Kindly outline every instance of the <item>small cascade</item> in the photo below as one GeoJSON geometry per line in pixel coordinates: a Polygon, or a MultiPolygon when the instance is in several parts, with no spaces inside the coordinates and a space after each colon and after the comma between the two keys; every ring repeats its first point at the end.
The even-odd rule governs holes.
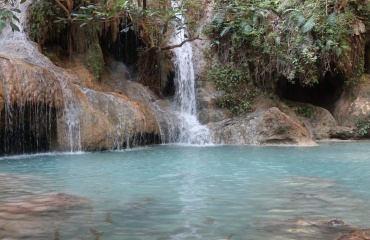
{"type": "MultiPolygon", "coordinates": [[[[174,59],[175,72],[175,86],[176,90],[174,100],[175,106],[179,120],[178,127],[179,128],[177,138],[174,142],[189,144],[207,144],[211,143],[209,129],[205,126],[200,124],[197,119],[196,112],[195,80],[192,51],[192,46],[190,42],[186,42],[180,47],[173,49],[175,60],[174,59]]],[[[187,34],[184,28],[176,29],[175,27],[174,33],[171,39],[171,44],[176,45],[184,41],[187,34]]],[[[172,1],[172,8],[181,8],[181,1],[172,1]]],[[[184,18],[181,13],[176,15],[182,22],[184,24],[184,18]]]]}
{"type": "MultiPolygon", "coordinates": [[[[51,135],[56,134],[55,124],[58,118],[63,118],[66,125],[60,135],[67,133],[64,137],[69,143],[69,147],[70,151],[77,151],[81,150],[79,106],[73,93],[70,82],[73,82],[73,77],[51,63],[49,59],[39,52],[36,44],[29,40],[26,32],[27,10],[32,1],[26,1],[25,3],[12,6],[21,10],[21,13],[17,15],[21,22],[17,24],[20,30],[12,32],[9,26],[4,29],[0,34],[0,56],[2,56],[0,63],[0,68],[2,83],[0,80],[0,90],[2,89],[4,93],[3,99],[5,105],[2,116],[6,118],[3,135],[1,141],[6,144],[5,149],[1,149],[5,153],[21,153],[50,150],[51,141],[51,135]],[[25,146],[21,146],[13,151],[8,145],[21,143],[25,146]],[[26,146],[31,142],[35,142],[35,147],[26,146]],[[23,141],[26,137],[30,140],[23,141]],[[20,140],[15,142],[14,138],[20,140]]],[[[66,145],[63,149],[69,148],[66,145]]]]}

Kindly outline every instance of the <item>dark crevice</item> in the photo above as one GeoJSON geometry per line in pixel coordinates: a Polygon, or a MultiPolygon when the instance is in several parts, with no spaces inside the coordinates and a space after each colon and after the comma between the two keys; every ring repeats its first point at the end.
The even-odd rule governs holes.
{"type": "Polygon", "coordinates": [[[302,86],[298,80],[293,83],[289,81],[285,78],[280,78],[277,83],[276,88],[277,93],[280,98],[292,101],[312,104],[316,106],[322,107],[332,112],[335,102],[340,96],[343,90],[344,79],[338,74],[335,74],[328,72],[321,81],[313,86],[302,86]]]}
{"type": "Polygon", "coordinates": [[[0,136],[0,155],[7,155],[31,153],[43,152],[50,151],[56,143],[57,136],[56,109],[45,104],[36,104],[28,103],[22,107],[17,106],[16,104],[3,110],[1,113],[0,136]]]}
{"type": "Polygon", "coordinates": [[[105,35],[100,40],[100,44],[102,47],[103,52],[105,56],[113,56],[116,61],[122,62],[128,67],[136,66],[139,58],[139,49],[145,45],[140,38],[134,30],[126,28],[126,24],[130,23],[121,23],[119,29],[119,33],[110,32],[114,29],[109,29],[105,35]],[[111,38],[105,36],[118,36],[116,38],[113,43],[111,38]]]}
{"type": "Polygon", "coordinates": [[[370,42],[367,42],[366,46],[365,44],[364,62],[364,71],[366,74],[370,74],[370,42]]]}
{"type": "Polygon", "coordinates": [[[129,147],[126,141],[123,145],[123,148],[131,147],[136,146],[142,146],[146,145],[157,144],[161,143],[160,137],[158,134],[150,133],[139,133],[141,134],[137,134],[130,138],[129,143],[129,147]]]}
{"type": "Polygon", "coordinates": [[[166,97],[171,97],[175,95],[175,85],[174,80],[175,76],[175,72],[173,72],[171,71],[167,79],[168,79],[166,84],[163,90],[163,96],[166,97]]]}

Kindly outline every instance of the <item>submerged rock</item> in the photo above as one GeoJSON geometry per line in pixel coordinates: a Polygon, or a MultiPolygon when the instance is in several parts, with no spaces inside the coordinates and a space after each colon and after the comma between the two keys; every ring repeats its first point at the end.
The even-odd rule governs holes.
{"type": "Polygon", "coordinates": [[[91,209],[91,203],[90,199],[63,193],[59,193],[55,194],[36,195],[17,202],[0,204],[0,239],[21,239],[25,238],[40,239],[58,239],[60,235],[58,227],[58,223],[65,220],[74,214],[81,213],[81,209],[91,209]]]}
{"type": "Polygon", "coordinates": [[[355,226],[351,225],[340,219],[320,219],[297,217],[292,218],[284,218],[261,220],[256,221],[254,225],[259,226],[258,231],[264,235],[268,239],[330,239],[339,233],[346,233],[356,228],[355,226]]]}
{"type": "Polygon", "coordinates": [[[343,234],[333,239],[336,240],[365,240],[370,239],[370,229],[358,229],[348,233],[343,234]]]}
{"type": "Polygon", "coordinates": [[[79,208],[90,207],[90,200],[84,197],[80,197],[63,193],[57,193],[59,194],[54,194],[40,195],[28,198],[20,202],[3,204],[4,205],[0,205],[0,210],[2,218],[6,218],[7,214],[21,214],[25,215],[30,214],[44,214],[48,212],[57,212],[66,210],[71,209],[75,209],[79,208]]]}

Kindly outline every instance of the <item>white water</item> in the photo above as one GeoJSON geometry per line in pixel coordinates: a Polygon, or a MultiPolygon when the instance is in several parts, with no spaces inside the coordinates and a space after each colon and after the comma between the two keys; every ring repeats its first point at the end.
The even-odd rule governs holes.
{"type": "MultiPolygon", "coordinates": [[[[175,84],[176,90],[174,102],[179,120],[178,125],[179,130],[177,138],[175,141],[178,143],[193,144],[211,144],[210,130],[205,125],[201,125],[197,119],[196,112],[195,78],[193,60],[192,46],[190,42],[186,42],[180,47],[173,49],[175,70],[176,71],[175,78],[175,84]]],[[[182,43],[186,39],[185,37],[186,33],[185,28],[177,29],[175,28],[173,36],[171,38],[171,44],[174,45],[182,43]]],[[[173,8],[181,8],[181,1],[172,1],[171,3],[173,8]]],[[[185,24],[184,18],[181,13],[176,16],[185,24]]]]}
{"type": "MultiPolygon", "coordinates": [[[[24,3],[15,5],[14,7],[20,9],[21,13],[16,15],[20,19],[20,23],[14,22],[19,27],[20,31],[11,31],[11,29],[8,25],[0,34],[0,54],[9,58],[11,62],[16,59],[41,67],[53,73],[54,77],[62,92],[63,111],[62,112],[63,117],[68,129],[68,136],[65,136],[69,139],[70,151],[81,151],[80,126],[80,108],[72,91],[70,81],[73,81],[73,76],[67,74],[61,69],[57,67],[46,57],[37,50],[37,45],[28,38],[26,25],[27,19],[27,11],[32,1],[28,0],[24,3]]],[[[38,89],[41,93],[47,89],[51,88],[52,83],[40,76],[39,83],[30,83],[28,78],[21,79],[22,86],[26,87],[29,85],[36,84],[38,89]]],[[[12,101],[7,90],[12,88],[12,83],[3,83],[6,96],[6,106],[7,115],[12,114],[11,109],[12,101]]],[[[21,96],[25,98],[20,103],[26,103],[32,100],[25,97],[27,96],[21,96]]],[[[53,107],[53,102],[48,102],[49,107],[53,107]]],[[[28,93],[32,95],[38,94],[37,92],[28,93]]],[[[12,7],[8,5],[7,7],[12,7]]]]}

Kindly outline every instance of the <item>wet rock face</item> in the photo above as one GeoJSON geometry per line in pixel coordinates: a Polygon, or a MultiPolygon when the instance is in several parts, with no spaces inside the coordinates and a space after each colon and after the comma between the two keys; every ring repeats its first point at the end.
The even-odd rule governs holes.
{"type": "MultiPolygon", "coordinates": [[[[76,77],[57,68],[52,71],[43,67],[35,66],[19,60],[13,60],[0,59],[0,70],[1,74],[0,89],[0,154],[13,154],[57,150],[95,150],[117,148],[135,144],[152,143],[159,134],[158,125],[150,108],[144,104],[130,100],[125,95],[111,92],[104,93],[81,87],[72,83],[77,82],[76,77]],[[59,78],[64,78],[64,82],[59,78]],[[61,87],[63,82],[65,86],[61,87]]],[[[82,78],[77,83],[83,84],[82,78]]]]}
{"type": "Polygon", "coordinates": [[[1,88],[2,92],[0,96],[3,96],[4,101],[8,104],[12,104],[17,103],[20,107],[28,102],[37,103],[41,102],[59,108],[63,105],[63,94],[61,88],[60,82],[57,81],[55,74],[41,67],[32,65],[18,60],[12,59],[10,60],[0,59],[0,70],[2,78],[1,88]]]}
{"type": "MultiPolygon", "coordinates": [[[[153,113],[149,107],[143,104],[130,100],[124,95],[116,93],[105,93],[96,91],[89,89],[75,87],[75,94],[81,107],[80,121],[81,141],[82,148],[86,150],[117,149],[129,146],[155,142],[155,139],[148,138],[148,134],[152,134],[154,138],[159,135],[159,128],[153,113]]],[[[63,142],[67,148],[69,143],[63,142]]]]}
{"type": "MultiPolygon", "coordinates": [[[[32,1],[27,1],[18,6],[21,11],[19,27],[20,31],[13,31],[8,27],[4,28],[0,36],[0,139],[7,139],[11,140],[0,140],[0,148],[21,143],[29,148],[23,147],[11,150],[7,148],[0,150],[0,154],[9,154],[56,150],[64,151],[75,150],[93,150],[119,148],[136,143],[153,142],[159,131],[158,125],[149,107],[145,104],[136,102],[129,99],[123,94],[113,93],[119,91],[125,82],[121,81],[113,81],[112,85],[97,84],[85,69],[80,69],[78,63],[80,59],[75,59],[69,63],[69,69],[58,68],[48,58],[38,51],[37,45],[30,41],[23,27],[27,25],[27,9],[32,1]],[[23,141],[26,137],[37,144],[33,145],[23,141]],[[23,134],[25,129],[29,129],[28,134],[23,134]]],[[[115,66],[108,73],[107,79],[113,78],[117,80],[125,71],[119,66],[115,66]]],[[[123,80],[126,76],[121,76],[123,80]]]]}
{"type": "Polygon", "coordinates": [[[0,154],[16,154],[30,152],[39,152],[51,150],[50,149],[56,136],[56,126],[55,117],[56,109],[62,106],[62,99],[61,86],[56,80],[54,74],[42,68],[17,60],[0,59],[0,135],[0,154]]]}

